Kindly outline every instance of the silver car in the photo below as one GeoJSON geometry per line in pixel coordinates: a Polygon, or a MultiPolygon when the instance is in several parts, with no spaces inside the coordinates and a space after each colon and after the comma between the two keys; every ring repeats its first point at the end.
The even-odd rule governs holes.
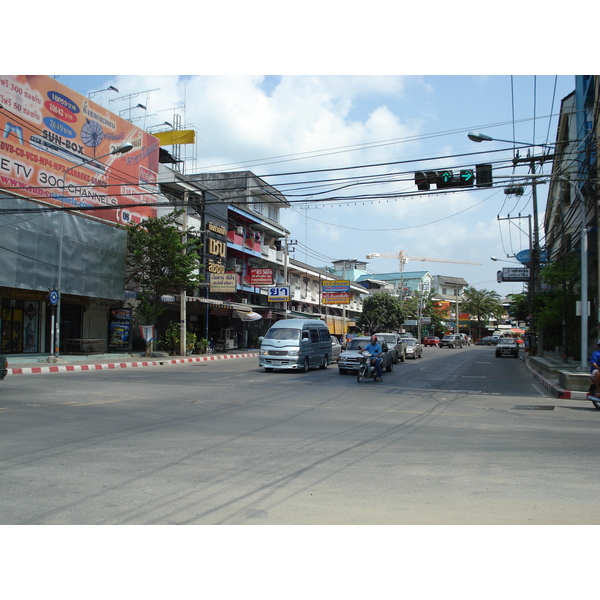
{"type": "Polygon", "coordinates": [[[411,339],[406,339],[406,356],[413,359],[422,358],[423,351],[423,347],[421,343],[415,338],[411,339]]]}
{"type": "Polygon", "coordinates": [[[384,340],[387,344],[389,352],[392,354],[394,364],[405,361],[407,353],[406,350],[406,339],[402,338],[397,333],[377,333],[376,336],[380,341],[384,340]]]}
{"type": "Polygon", "coordinates": [[[332,347],[331,354],[331,359],[329,359],[333,362],[337,362],[339,359],[342,349],[341,350],[341,345],[339,339],[335,336],[331,336],[332,347]]]}
{"type": "Polygon", "coordinates": [[[445,347],[450,348],[463,348],[465,344],[464,339],[458,334],[443,335],[445,336],[440,340],[440,347],[443,348],[445,347]]]}

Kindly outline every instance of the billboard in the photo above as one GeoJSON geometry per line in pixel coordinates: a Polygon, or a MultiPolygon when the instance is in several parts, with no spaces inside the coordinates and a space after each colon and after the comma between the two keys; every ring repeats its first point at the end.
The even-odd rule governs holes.
{"type": "Polygon", "coordinates": [[[9,190],[18,195],[56,206],[76,208],[83,214],[115,223],[126,224],[134,223],[156,214],[159,143],[156,138],[48,76],[38,75],[0,76],[0,189],[9,190]],[[112,151],[125,144],[132,144],[134,148],[127,153],[111,155],[112,151]]]}

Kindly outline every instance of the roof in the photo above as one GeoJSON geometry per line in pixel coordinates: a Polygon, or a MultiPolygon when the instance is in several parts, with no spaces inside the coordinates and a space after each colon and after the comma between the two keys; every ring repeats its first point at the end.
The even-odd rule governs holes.
{"type": "Polygon", "coordinates": [[[400,272],[368,274],[359,276],[356,281],[358,282],[366,280],[377,281],[398,281],[402,280],[405,281],[413,279],[421,279],[429,273],[429,271],[418,271],[416,272],[406,272],[402,273],[400,272]]]}

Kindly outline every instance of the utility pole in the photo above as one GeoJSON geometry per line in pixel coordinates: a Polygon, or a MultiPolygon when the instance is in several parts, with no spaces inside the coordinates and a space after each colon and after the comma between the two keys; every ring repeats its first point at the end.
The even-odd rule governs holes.
{"type": "MultiPolygon", "coordinates": [[[[180,355],[185,356],[187,352],[187,332],[186,321],[187,317],[186,310],[187,292],[184,286],[181,291],[180,300],[180,355]]],[[[187,209],[188,191],[186,190],[183,195],[182,235],[182,239],[184,246],[183,252],[185,255],[186,251],[185,245],[187,242],[187,230],[188,222],[187,209]]]]}
{"type": "Polygon", "coordinates": [[[554,158],[554,154],[550,155],[536,156],[521,158],[517,157],[513,159],[513,165],[517,165],[521,163],[529,163],[532,177],[531,183],[532,189],[533,225],[533,238],[530,243],[530,259],[529,263],[530,273],[530,291],[531,315],[530,326],[536,337],[536,352],[539,356],[543,356],[543,332],[540,328],[538,332],[535,321],[533,309],[533,301],[535,297],[538,297],[541,291],[540,270],[539,226],[538,219],[537,186],[537,180],[535,174],[536,162],[542,163],[546,161],[554,158]]]}

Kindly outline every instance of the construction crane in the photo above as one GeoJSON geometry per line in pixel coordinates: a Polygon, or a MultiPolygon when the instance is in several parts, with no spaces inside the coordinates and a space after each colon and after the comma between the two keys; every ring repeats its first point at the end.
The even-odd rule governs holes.
{"type": "Polygon", "coordinates": [[[367,260],[378,257],[385,258],[394,258],[399,260],[400,266],[400,273],[404,273],[404,266],[409,260],[413,260],[421,262],[436,262],[460,264],[481,265],[481,263],[460,260],[436,258],[418,255],[408,255],[405,251],[401,250],[395,253],[370,253],[366,255],[367,260]]]}

